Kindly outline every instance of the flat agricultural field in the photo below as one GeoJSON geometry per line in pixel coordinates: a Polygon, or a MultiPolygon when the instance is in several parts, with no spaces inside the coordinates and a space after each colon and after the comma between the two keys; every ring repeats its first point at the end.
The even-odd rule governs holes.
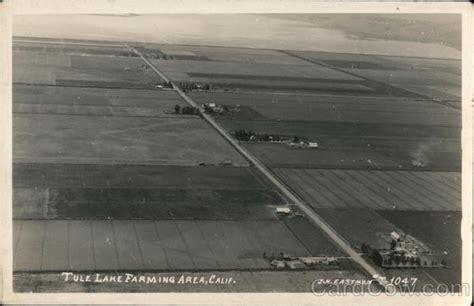
{"type": "Polygon", "coordinates": [[[73,115],[104,116],[135,117],[172,117],[175,105],[186,106],[185,102],[173,91],[159,90],[137,90],[123,89],[91,88],[87,90],[77,87],[39,86],[13,85],[13,113],[30,114],[73,115]]]}
{"type": "Polygon", "coordinates": [[[368,209],[321,209],[319,208],[315,211],[325,220],[345,239],[356,249],[360,250],[362,244],[369,244],[371,247],[384,249],[389,247],[391,241],[390,234],[393,230],[399,233],[403,233],[403,231],[395,225],[391,223],[380,215],[376,210],[368,209]]]}
{"type": "MultiPolygon", "coordinates": [[[[419,147],[415,146],[415,149],[399,149],[387,147],[383,148],[361,147],[362,142],[358,142],[358,147],[350,147],[341,139],[342,146],[331,148],[297,148],[291,147],[287,144],[277,143],[272,143],[268,144],[248,142],[243,144],[245,148],[251,152],[261,161],[269,167],[276,168],[287,168],[334,169],[362,169],[385,170],[407,170],[420,171],[424,170],[447,171],[459,171],[461,168],[461,155],[459,151],[429,151],[430,146],[421,140],[419,147]]],[[[381,142],[371,141],[368,143],[375,143],[375,147],[381,142]]],[[[399,146],[404,143],[395,143],[399,146]]],[[[322,144],[324,147],[324,139],[322,144]]]]}
{"type": "Polygon", "coordinates": [[[286,253],[298,256],[308,256],[308,252],[302,244],[298,242],[284,224],[276,220],[270,221],[215,221],[203,220],[195,221],[173,220],[147,221],[111,220],[69,220],[19,220],[14,222],[14,259],[14,270],[18,272],[23,271],[74,271],[83,270],[87,271],[168,270],[182,270],[186,271],[232,269],[268,269],[271,265],[263,257],[263,253],[272,254],[286,253]]]}
{"type": "Polygon", "coordinates": [[[198,118],[159,118],[102,116],[94,116],[19,114],[14,114],[13,121],[13,154],[15,161],[36,162],[81,163],[138,164],[187,165],[195,165],[201,161],[207,164],[219,164],[228,160],[235,165],[244,166],[249,164],[233,148],[202,120],[198,118]]]}
{"type": "Polygon", "coordinates": [[[255,169],[248,167],[149,166],[102,165],[44,164],[14,164],[13,214],[15,219],[88,219],[92,220],[111,219],[145,219],[164,220],[168,219],[239,220],[276,220],[273,210],[268,205],[280,205],[286,203],[255,169]]]}
{"type": "Polygon", "coordinates": [[[201,93],[197,92],[189,95],[199,103],[212,102],[224,105],[243,105],[251,108],[269,120],[349,123],[368,124],[381,124],[404,125],[461,127],[461,112],[457,110],[427,100],[384,97],[359,97],[320,95],[259,94],[253,93],[201,93]]]}
{"type": "Polygon", "coordinates": [[[35,84],[65,86],[88,87],[153,89],[155,84],[162,81],[160,77],[150,69],[145,67],[144,63],[140,58],[132,57],[85,55],[80,55],[63,53],[19,52],[13,52],[13,83],[28,84],[35,84]]]}
{"type": "Polygon", "coordinates": [[[219,55],[217,61],[209,60],[205,53],[184,52],[186,59],[181,59],[183,52],[174,52],[166,51],[171,55],[177,57],[173,59],[151,59],[152,63],[155,65],[173,80],[179,82],[209,83],[214,90],[220,88],[242,90],[249,89],[257,91],[266,90],[301,91],[332,92],[373,93],[373,89],[365,84],[362,79],[348,74],[321,66],[294,59],[295,63],[285,61],[281,64],[274,62],[276,58],[292,59],[293,57],[281,53],[269,61],[262,61],[259,54],[254,60],[249,52],[239,60],[239,53],[234,61],[230,52],[224,56],[219,55]]]}
{"type": "Polygon", "coordinates": [[[461,210],[461,177],[459,172],[438,172],[363,170],[307,169],[273,169],[274,173],[310,205],[315,208],[374,209],[429,211],[461,210]]]}
{"type": "Polygon", "coordinates": [[[449,59],[436,59],[389,56],[383,56],[351,54],[315,52],[293,51],[293,53],[304,58],[317,62],[369,79],[384,83],[424,96],[447,101],[452,100],[461,101],[461,61],[449,59]]]}
{"type": "Polygon", "coordinates": [[[383,141],[384,143],[391,142],[395,143],[399,141],[403,144],[403,148],[409,142],[423,141],[435,145],[438,143],[444,143],[451,144],[445,146],[444,150],[457,149],[455,143],[460,141],[460,128],[453,127],[437,126],[395,125],[380,123],[378,124],[341,122],[341,123],[330,122],[306,121],[269,120],[264,117],[256,117],[260,115],[254,112],[251,114],[246,107],[241,107],[241,112],[234,117],[234,115],[229,115],[215,116],[219,123],[231,133],[238,129],[245,129],[260,133],[287,135],[296,135],[303,136],[311,140],[318,141],[322,146],[326,141],[333,142],[340,140],[349,141],[365,141],[374,145],[378,142],[383,141]],[[248,118],[238,119],[242,113],[248,118]],[[243,113],[242,109],[248,112],[243,113]]]}

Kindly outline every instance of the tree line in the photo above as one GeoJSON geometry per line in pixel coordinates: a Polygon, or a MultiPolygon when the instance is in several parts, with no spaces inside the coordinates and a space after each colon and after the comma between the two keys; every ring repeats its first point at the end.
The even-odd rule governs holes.
{"type": "Polygon", "coordinates": [[[175,105],[174,111],[175,109],[175,114],[193,115],[198,115],[199,113],[199,112],[198,108],[190,106],[186,106],[182,107],[178,105],[175,105]]]}

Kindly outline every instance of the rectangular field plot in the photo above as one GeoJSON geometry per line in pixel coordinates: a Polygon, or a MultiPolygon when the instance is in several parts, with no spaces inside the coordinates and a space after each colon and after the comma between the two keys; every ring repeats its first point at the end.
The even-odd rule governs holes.
{"type": "Polygon", "coordinates": [[[208,164],[218,164],[228,161],[234,165],[240,166],[248,164],[230,145],[201,119],[127,117],[112,117],[56,115],[39,115],[15,114],[13,120],[14,142],[13,156],[16,161],[35,162],[131,164],[195,165],[201,162],[208,164]]]}
{"type": "Polygon", "coordinates": [[[14,271],[73,271],[140,270],[145,268],[149,270],[188,270],[186,271],[213,269],[255,269],[270,268],[269,262],[263,258],[263,253],[278,254],[282,252],[296,256],[306,256],[310,254],[293,235],[284,224],[278,221],[114,221],[24,221],[14,221],[15,235],[14,271]],[[50,258],[62,259],[55,261],[49,261],[50,258]]]}
{"type": "Polygon", "coordinates": [[[269,80],[275,77],[299,78],[321,78],[329,81],[334,80],[343,82],[346,81],[362,81],[358,77],[354,77],[350,75],[320,66],[310,64],[298,65],[279,65],[275,64],[238,62],[234,63],[230,62],[195,61],[187,60],[172,61],[166,60],[150,60],[155,65],[173,80],[178,81],[191,81],[194,79],[191,75],[194,73],[204,73],[218,76],[222,74],[228,75],[229,71],[238,76],[242,76],[250,78],[255,77],[265,77],[269,80]]]}
{"type": "Polygon", "coordinates": [[[26,52],[15,52],[13,56],[13,83],[32,84],[42,84],[64,86],[94,87],[115,88],[143,88],[152,89],[156,83],[161,82],[161,78],[144,63],[140,58],[124,57],[113,57],[91,56],[69,55],[48,53],[26,52]]]}
{"type": "MultiPolygon", "coordinates": [[[[340,123],[380,124],[461,127],[461,112],[457,110],[426,100],[380,97],[362,97],[311,95],[263,94],[241,93],[191,93],[190,95],[193,99],[201,104],[211,101],[218,104],[231,106],[240,105],[250,107],[264,117],[269,119],[287,121],[335,122],[340,123]]],[[[226,116],[231,119],[231,116],[226,116]]]]}
{"type": "Polygon", "coordinates": [[[90,188],[14,188],[13,205],[13,218],[18,219],[148,219],[158,220],[165,219],[177,219],[236,220],[250,220],[275,219],[275,215],[269,205],[283,205],[284,201],[279,195],[272,191],[263,189],[237,189],[210,189],[165,189],[111,188],[106,189],[90,188]]]}
{"type": "Polygon", "coordinates": [[[176,104],[182,106],[186,105],[182,99],[175,91],[167,90],[144,90],[122,89],[96,88],[65,87],[53,86],[31,86],[15,84],[13,87],[13,103],[26,104],[75,106],[118,107],[141,108],[155,108],[163,110],[173,111],[176,104]]]}
{"type": "Polygon", "coordinates": [[[243,145],[250,151],[261,161],[269,167],[276,168],[303,168],[326,169],[352,169],[397,170],[409,170],[420,171],[424,170],[447,171],[459,171],[461,168],[461,156],[460,152],[455,150],[431,151],[425,151],[425,146],[421,146],[415,150],[390,148],[374,149],[369,147],[363,148],[351,147],[347,145],[341,140],[342,146],[334,148],[293,148],[286,144],[275,143],[269,144],[264,144],[248,142],[243,145]]]}
{"type": "Polygon", "coordinates": [[[87,44],[60,42],[47,42],[21,41],[15,40],[13,44],[13,52],[23,52],[46,53],[55,54],[78,55],[93,55],[112,56],[133,57],[137,57],[136,54],[122,45],[102,44],[87,44]]]}
{"type": "Polygon", "coordinates": [[[13,187],[36,188],[105,188],[174,189],[268,189],[267,184],[258,175],[256,169],[249,167],[211,167],[179,166],[126,165],[79,164],[13,163],[13,187]]]}
{"type": "Polygon", "coordinates": [[[315,208],[323,208],[376,209],[426,211],[449,210],[461,210],[461,180],[460,173],[454,172],[385,171],[351,170],[296,169],[273,169],[274,172],[309,204],[315,208]]]}
{"type": "Polygon", "coordinates": [[[394,231],[401,233],[405,232],[384,218],[374,210],[366,209],[316,209],[317,213],[327,222],[356,249],[360,250],[362,244],[368,244],[373,248],[386,249],[390,247],[391,238],[390,233],[394,231]]]}

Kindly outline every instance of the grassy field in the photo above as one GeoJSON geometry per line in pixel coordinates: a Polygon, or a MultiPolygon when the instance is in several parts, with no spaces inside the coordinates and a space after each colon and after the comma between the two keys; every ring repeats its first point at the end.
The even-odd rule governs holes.
{"type": "Polygon", "coordinates": [[[150,69],[143,69],[144,63],[140,58],[128,57],[101,56],[89,55],[85,56],[79,55],[72,55],[65,53],[56,54],[52,53],[26,52],[14,52],[13,57],[13,83],[28,84],[40,84],[66,86],[106,87],[135,88],[142,88],[153,89],[155,84],[162,81],[160,77],[150,69]]]}
{"type": "Polygon", "coordinates": [[[307,169],[273,169],[274,173],[294,190],[309,204],[315,208],[350,209],[379,209],[398,210],[431,211],[461,210],[461,180],[460,173],[454,172],[438,172],[361,170],[307,169]]]}
{"type": "Polygon", "coordinates": [[[175,118],[118,117],[114,116],[102,117],[98,116],[46,115],[14,114],[13,121],[13,156],[16,161],[37,162],[84,163],[185,165],[196,165],[201,161],[207,164],[219,164],[228,160],[238,166],[245,166],[249,164],[241,156],[201,119],[175,118]]]}

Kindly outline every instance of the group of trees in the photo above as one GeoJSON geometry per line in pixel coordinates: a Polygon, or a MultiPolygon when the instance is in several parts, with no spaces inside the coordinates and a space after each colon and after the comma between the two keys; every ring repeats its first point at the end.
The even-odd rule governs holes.
{"type": "Polygon", "coordinates": [[[209,89],[210,91],[210,85],[206,83],[207,84],[202,85],[202,86],[195,83],[181,83],[180,82],[179,87],[183,92],[186,92],[200,89],[208,91],[209,89]]]}
{"type": "Polygon", "coordinates": [[[175,105],[175,113],[178,114],[192,115],[196,115],[199,114],[199,110],[196,108],[191,106],[187,106],[181,107],[179,105],[175,105]]]}
{"type": "MultiPolygon", "coordinates": [[[[397,254],[393,252],[394,247],[394,243],[391,244],[391,251],[388,256],[389,257],[384,257],[378,250],[374,249],[368,244],[363,243],[361,246],[361,251],[372,259],[374,263],[380,266],[384,265],[391,266],[393,265],[396,266],[402,265],[407,266],[407,265],[420,267],[425,266],[438,266],[439,263],[435,260],[427,261],[426,260],[422,261],[419,257],[410,257],[403,254],[397,254]]],[[[442,259],[440,263],[442,267],[448,266],[446,260],[442,259]]]]}
{"type": "Polygon", "coordinates": [[[170,82],[172,81],[164,81],[160,84],[165,88],[171,88],[172,90],[173,86],[172,83],[170,82]]]}
{"type": "Polygon", "coordinates": [[[248,131],[244,129],[234,130],[234,134],[237,139],[243,141],[255,140],[258,141],[281,141],[285,140],[282,136],[278,135],[270,134],[258,134],[252,131],[248,131]]]}

